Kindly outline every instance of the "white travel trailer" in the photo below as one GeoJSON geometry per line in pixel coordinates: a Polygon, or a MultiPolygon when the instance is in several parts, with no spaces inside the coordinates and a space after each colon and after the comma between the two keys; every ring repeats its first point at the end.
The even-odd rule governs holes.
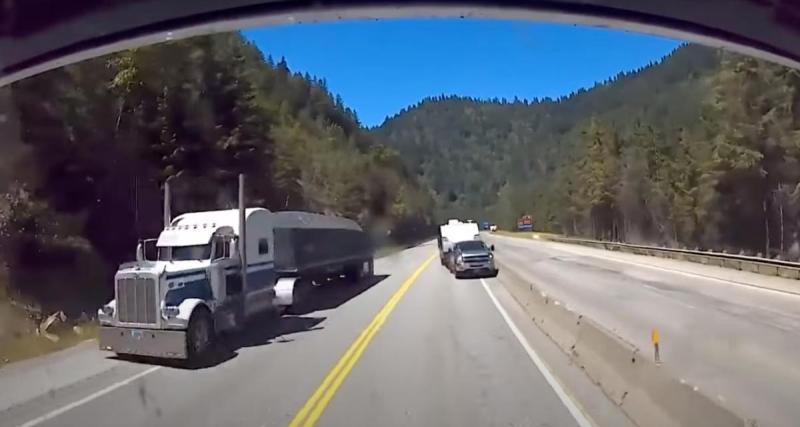
{"type": "Polygon", "coordinates": [[[478,224],[474,222],[462,222],[457,219],[450,219],[448,223],[440,226],[437,238],[441,263],[449,268],[452,260],[449,259],[453,249],[453,245],[461,241],[474,240],[480,240],[480,232],[478,228],[478,224]]]}

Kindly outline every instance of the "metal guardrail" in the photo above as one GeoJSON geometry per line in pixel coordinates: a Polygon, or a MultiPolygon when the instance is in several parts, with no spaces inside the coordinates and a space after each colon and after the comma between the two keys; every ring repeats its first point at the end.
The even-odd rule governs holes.
{"type": "Polygon", "coordinates": [[[716,266],[792,279],[800,279],[800,263],[788,261],[733,254],[706,251],[668,248],[584,239],[548,235],[542,239],[558,242],[576,244],[616,251],[681,260],[716,266]]]}

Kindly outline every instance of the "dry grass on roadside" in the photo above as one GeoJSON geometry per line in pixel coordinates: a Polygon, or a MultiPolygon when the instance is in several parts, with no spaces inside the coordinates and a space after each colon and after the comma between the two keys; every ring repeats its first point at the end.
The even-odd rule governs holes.
{"type": "Polygon", "coordinates": [[[0,368],[6,364],[22,360],[36,357],[70,347],[97,336],[97,325],[93,322],[88,322],[78,326],[78,333],[71,327],[65,327],[61,329],[56,329],[50,333],[58,336],[59,340],[54,342],[47,338],[33,333],[16,333],[0,337],[0,368]]]}
{"type": "Polygon", "coordinates": [[[58,336],[58,341],[53,341],[36,333],[36,323],[26,315],[25,311],[11,304],[8,296],[2,283],[0,283],[0,368],[9,363],[39,356],[73,346],[83,341],[97,337],[97,324],[91,320],[79,324],[74,329],[72,325],[56,325],[49,332],[54,335],[58,336]]]}

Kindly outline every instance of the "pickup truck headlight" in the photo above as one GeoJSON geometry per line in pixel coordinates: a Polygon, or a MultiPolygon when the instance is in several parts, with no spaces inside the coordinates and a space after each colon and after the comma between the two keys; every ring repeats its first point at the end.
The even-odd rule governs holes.
{"type": "Polygon", "coordinates": [[[456,263],[459,265],[463,265],[464,263],[463,259],[461,255],[459,255],[456,259],[456,263]]]}

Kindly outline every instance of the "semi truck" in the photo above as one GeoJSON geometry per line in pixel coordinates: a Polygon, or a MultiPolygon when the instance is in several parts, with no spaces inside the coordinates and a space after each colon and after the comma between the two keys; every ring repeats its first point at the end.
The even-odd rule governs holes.
{"type": "Polygon", "coordinates": [[[453,245],[459,242],[471,240],[480,240],[480,232],[476,223],[472,222],[462,222],[457,219],[450,219],[447,224],[444,224],[439,227],[439,232],[437,238],[440,260],[441,264],[447,267],[451,270],[453,269],[454,261],[452,258],[453,245]]]}
{"type": "Polygon", "coordinates": [[[272,212],[264,208],[244,208],[244,176],[239,176],[239,209],[185,213],[171,219],[169,183],[164,184],[164,227],[158,238],[140,242],[136,250],[136,261],[122,264],[114,276],[114,298],[98,310],[100,349],[124,355],[148,356],[183,360],[191,364],[210,354],[219,333],[240,331],[257,314],[270,310],[284,311],[313,296],[309,291],[313,286],[344,275],[353,282],[373,275],[373,249],[368,235],[353,221],[343,218],[306,212],[272,212]],[[148,259],[148,247],[153,250],[148,259]]]}

